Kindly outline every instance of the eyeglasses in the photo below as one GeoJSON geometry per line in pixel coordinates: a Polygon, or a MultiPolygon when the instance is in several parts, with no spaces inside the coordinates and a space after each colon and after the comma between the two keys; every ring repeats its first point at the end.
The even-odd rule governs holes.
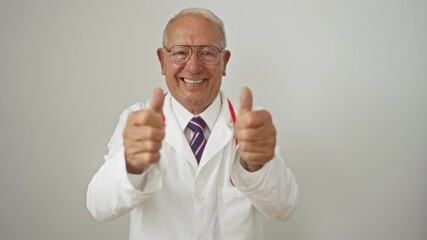
{"type": "Polygon", "coordinates": [[[220,53],[222,53],[224,49],[219,49],[218,47],[210,45],[191,46],[187,45],[175,45],[169,49],[165,48],[166,51],[170,54],[172,61],[176,64],[183,64],[187,62],[192,56],[193,52],[197,52],[197,54],[202,63],[207,64],[216,64],[218,61],[220,53]]]}

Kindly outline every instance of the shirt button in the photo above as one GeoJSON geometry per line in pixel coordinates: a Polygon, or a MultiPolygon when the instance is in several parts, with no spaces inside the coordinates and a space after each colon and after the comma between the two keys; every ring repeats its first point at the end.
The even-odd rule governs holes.
{"type": "Polygon", "coordinates": [[[196,197],[195,201],[197,204],[201,204],[204,200],[205,199],[201,196],[197,196],[199,197],[196,197]]]}

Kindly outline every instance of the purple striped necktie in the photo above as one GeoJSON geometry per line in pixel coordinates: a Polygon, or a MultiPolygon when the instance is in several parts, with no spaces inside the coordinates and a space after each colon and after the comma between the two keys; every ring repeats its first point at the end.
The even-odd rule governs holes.
{"type": "Polygon", "coordinates": [[[196,158],[198,163],[199,163],[206,145],[207,141],[204,135],[203,131],[207,124],[205,122],[201,117],[195,117],[190,120],[190,121],[187,126],[190,129],[194,132],[194,134],[190,142],[190,146],[196,158]]]}

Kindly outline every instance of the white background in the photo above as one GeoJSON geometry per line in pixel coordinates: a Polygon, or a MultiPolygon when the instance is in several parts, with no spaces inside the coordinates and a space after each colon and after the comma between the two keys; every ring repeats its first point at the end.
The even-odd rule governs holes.
{"type": "Polygon", "coordinates": [[[118,1],[24,1],[0,0],[0,239],[15,240],[127,239],[128,215],[110,223],[100,223],[91,218],[85,206],[87,185],[93,175],[102,163],[107,143],[122,110],[138,101],[147,101],[154,86],[166,87],[154,52],[161,43],[161,33],[167,21],[182,8],[193,6],[209,8],[225,21],[229,48],[232,53],[227,76],[223,82],[223,90],[238,106],[238,92],[245,84],[253,89],[256,105],[270,110],[274,117],[286,163],[295,173],[301,189],[299,208],[288,223],[265,222],[265,239],[318,240],[357,240],[361,239],[390,240],[427,240],[427,13],[427,1],[408,0],[290,1],[118,1]]]}

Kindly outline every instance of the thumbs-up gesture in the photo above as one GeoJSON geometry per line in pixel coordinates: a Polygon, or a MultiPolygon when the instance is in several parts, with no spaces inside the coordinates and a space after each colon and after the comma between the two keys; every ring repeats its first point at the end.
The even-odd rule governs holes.
{"type": "Polygon", "coordinates": [[[268,111],[262,110],[252,111],[252,104],[253,100],[251,90],[245,86],[241,91],[240,98],[240,103],[239,114],[237,117],[235,127],[235,136],[239,143],[239,149],[242,163],[247,165],[247,170],[252,172],[257,170],[274,157],[274,150],[276,143],[276,130],[273,124],[271,115],[268,111]]]}
{"type": "Polygon", "coordinates": [[[161,143],[165,135],[162,118],[162,110],[164,99],[164,95],[162,89],[156,88],[153,93],[150,103],[150,109],[138,111],[130,114],[123,132],[124,143],[126,164],[127,172],[133,174],[139,174],[150,164],[158,162],[160,158],[160,153],[161,143]]]}

